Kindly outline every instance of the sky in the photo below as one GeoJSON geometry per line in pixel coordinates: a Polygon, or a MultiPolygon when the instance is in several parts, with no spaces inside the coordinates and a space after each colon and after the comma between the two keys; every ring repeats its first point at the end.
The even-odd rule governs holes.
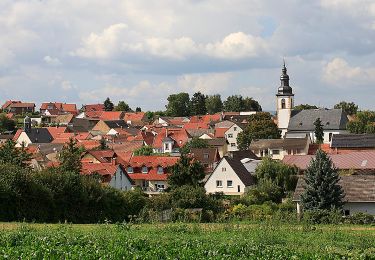
{"type": "Polygon", "coordinates": [[[115,103],[122,99],[134,109],[138,106],[145,110],[165,110],[168,95],[180,92],[212,94],[220,94],[224,100],[229,95],[239,94],[252,97],[260,102],[264,110],[275,110],[275,99],[282,63],[285,57],[296,104],[308,103],[322,107],[330,107],[342,100],[353,101],[362,109],[374,109],[375,63],[375,2],[371,0],[208,0],[141,0],[133,1],[121,0],[0,0],[0,103],[10,99],[37,103],[54,101],[80,104],[101,103],[108,97],[115,103]]]}

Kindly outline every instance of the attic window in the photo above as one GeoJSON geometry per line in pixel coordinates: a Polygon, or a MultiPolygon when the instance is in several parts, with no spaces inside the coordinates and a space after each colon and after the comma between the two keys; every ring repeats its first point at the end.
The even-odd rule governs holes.
{"type": "Polygon", "coordinates": [[[329,125],[330,123],[331,122],[327,122],[326,125],[329,125]]]}
{"type": "Polygon", "coordinates": [[[301,127],[303,123],[301,122],[299,124],[301,127]]]}
{"type": "Polygon", "coordinates": [[[208,159],[209,158],[209,154],[208,153],[204,153],[203,156],[204,159],[208,159]]]}
{"type": "Polygon", "coordinates": [[[127,169],[127,173],[133,173],[133,167],[129,166],[127,169]]]}
{"type": "Polygon", "coordinates": [[[365,167],[366,166],[368,161],[367,160],[363,160],[361,164],[361,167],[365,167]]]}
{"type": "Polygon", "coordinates": [[[159,174],[163,174],[164,172],[164,171],[163,167],[159,166],[158,165],[157,172],[159,174]]]}
{"type": "Polygon", "coordinates": [[[142,173],[148,173],[148,169],[147,166],[143,166],[142,169],[142,173]]]}

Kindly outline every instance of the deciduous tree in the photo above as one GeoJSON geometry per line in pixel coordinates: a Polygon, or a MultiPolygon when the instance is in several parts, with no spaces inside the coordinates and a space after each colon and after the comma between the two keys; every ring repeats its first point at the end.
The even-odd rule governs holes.
{"type": "Polygon", "coordinates": [[[123,101],[119,101],[117,106],[115,108],[116,111],[118,111],[131,112],[132,110],[129,105],[125,102],[123,101]]]}
{"type": "Polygon", "coordinates": [[[301,104],[296,106],[295,105],[294,110],[305,110],[314,109],[318,109],[318,107],[314,105],[306,104],[301,104]]]}
{"type": "Polygon", "coordinates": [[[280,132],[278,129],[276,124],[274,123],[270,114],[266,112],[261,112],[250,116],[248,125],[246,127],[243,132],[239,133],[237,137],[238,148],[241,150],[248,150],[250,144],[253,139],[261,139],[280,138],[280,132]]]}
{"type": "Polygon", "coordinates": [[[205,101],[207,112],[210,114],[214,114],[222,111],[223,109],[223,103],[219,94],[214,94],[216,95],[211,95],[207,96],[207,97],[205,101]]]}
{"type": "Polygon", "coordinates": [[[190,100],[189,95],[190,94],[186,93],[181,92],[183,93],[174,94],[170,95],[167,100],[168,100],[168,105],[166,105],[167,111],[166,109],[166,114],[169,116],[180,116],[178,117],[185,116],[189,116],[190,114],[190,100]]]}
{"type": "Polygon", "coordinates": [[[82,166],[81,161],[81,155],[83,151],[82,148],[78,147],[77,144],[76,140],[72,138],[70,138],[69,143],[65,144],[62,150],[59,155],[60,168],[62,172],[69,172],[77,174],[80,174],[82,166]]]}
{"type": "Polygon", "coordinates": [[[335,105],[334,108],[337,109],[341,109],[345,111],[348,115],[352,115],[356,114],[358,110],[358,106],[353,102],[351,102],[341,101],[341,102],[335,105]]]}
{"type": "Polygon", "coordinates": [[[19,148],[15,147],[16,143],[12,140],[8,140],[1,146],[0,147],[0,164],[9,164],[24,167],[28,167],[28,164],[31,158],[31,154],[28,153],[23,145],[19,148]]]}

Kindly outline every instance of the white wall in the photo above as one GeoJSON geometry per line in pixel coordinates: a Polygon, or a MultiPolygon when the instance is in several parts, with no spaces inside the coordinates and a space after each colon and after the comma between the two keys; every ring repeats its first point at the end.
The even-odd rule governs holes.
{"type": "Polygon", "coordinates": [[[284,136],[288,127],[290,118],[291,116],[291,110],[294,106],[293,96],[277,96],[277,111],[278,127],[282,132],[282,137],[284,136]],[[282,99],[286,100],[285,101],[285,107],[286,108],[282,109],[282,99]]]}
{"type": "Polygon", "coordinates": [[[237,137],[239,133],[240,133],[243,131],[240,127],[235,124],[234,124],[225,132],[225,136],[229,144],[228,143],[227,151],[238,151],[237,137]],[[232,135],[232,137],[228,137],[231,135],[232,135]],[[234,144],[234,146],[231,145],[234,144]]]}
{"type": "Polygon", "coordinates": [[[227,195],[240,195],[244,193],[246,187],[224,158],[223,158],[213,172],[205,184],[205,188],[207,193],[223,192],[227,195]],[[227,187],[227,183],[228,179],[232,181],[232,187],[227,187]],[[222,181],[222,187],[217,187],[216,181],[222,181]],[[238,192],[238,184],[240,187],[240,192],[238,192]]]}
{"type": "Polygon", "coordinates": [[[371,203],[367,202],[369,203],[363,202],[364,203],[356,202],[353,202],[349,203],[345,203],[343,208],[345,209],[343,210],[349,210],[351,215],[358,212],[361,212],[370,214],[375,215],[375,202],[371,203]]]}
{"type": "Polygon", "coordinates": [[[26,148],[29,144],[33,143],[31,141],[25,132],[22,132],[18,138],[16,142],[16,147],[21,147],[22,145],[23,142],[26,148]]]}
{"type": "Polygon", "coordinates": [[[122,168],[118,167],[116,173],[112,178],[109,184],[112,187],[124,191],[131,190],[132,185],[130,181],[121,169],[122,168]]]}

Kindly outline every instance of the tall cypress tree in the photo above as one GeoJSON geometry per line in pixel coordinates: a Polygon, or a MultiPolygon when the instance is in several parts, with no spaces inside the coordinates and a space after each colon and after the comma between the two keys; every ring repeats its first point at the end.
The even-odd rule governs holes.
{"type": "Polygon", "coordinates": [[[317,118],[314,123],[315,129],[314,133],[316,138],[316,142],[319,144],[322,144],[324,140],[324,135],[322,122],[321,122],[320,118],[317,118]]]}
{"type": "Polygon", "coordinates": [[[305,210],[323,210],[342,209],[344,193],[342,187],[338,184],[339,178],[338,168],[335,168],[331,160],[325,152],[319,149],[316,154],[315,158],[310,163],[305,173],[305,181],[306,183],[304,192],[301,196],[301,204],[305,210]]]}

